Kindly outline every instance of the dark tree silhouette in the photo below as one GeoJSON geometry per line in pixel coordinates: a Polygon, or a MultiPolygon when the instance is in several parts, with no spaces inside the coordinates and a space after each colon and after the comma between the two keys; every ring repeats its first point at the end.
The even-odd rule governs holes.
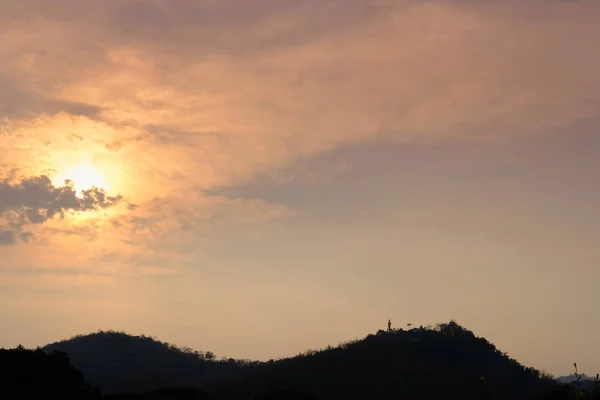
{"type": "Polygon", "coordinates": [[[48,354],[41,349],[29,350],[21,346],[14,349],[6,350],[0,350],[0,399],[40,399],[53,398],[67,400],[78,400],[95,399],[100,397],[100,389],[86,383],[81,372],[75,369],[71,364],[69,358],[65,353],[55,352],[48,354]]]}

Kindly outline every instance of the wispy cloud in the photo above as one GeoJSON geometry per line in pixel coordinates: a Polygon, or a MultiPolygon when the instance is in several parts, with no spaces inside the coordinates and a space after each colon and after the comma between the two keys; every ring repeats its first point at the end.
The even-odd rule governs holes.
{"type": "MultiPolygon", "coordinates": [[[[448,0],[433,1],[338,0],[328,1],[170,1],[166,0],[109,2],[62,0],[50,3],[39,0],[0,0],[0,55],[5,62],[0,67],[0,117],[2,121],[1,147],[8,150],[3,161],[6,170],[18,169],[28,176],[50,175],[60,168],[62,161],[84,157],[99,166],[110,186],[107,191],[121,194],[141,207],[127,213],[130,236],[137,234],[141,220],[165,227],[179,240],[211,219],[227,215],[227,219],[254,220],[292,213],[284,205],[204,195],[214,188],[232,186],[276,174],[278,170],[349,144],[377,140],[433,140],[450,137],[484,139],[543,133],[577,119],[595,119],[600,100],[600,55],[597,44],[599,4],[594,1],[468,2],[448,0]],[[151,211],[157,202],[171,207],[169,213],[151,211]]],[[[41,209],[31,202],[21,205],[12,223],[44,221],[47,215],[103,203],[96,193],[89,193],[90,204],[73,198],[67,191],[56,201],[73,203],[41,209]]],[[[14,232],[2,234],[5,245],[15,240],[14,232]]]]}

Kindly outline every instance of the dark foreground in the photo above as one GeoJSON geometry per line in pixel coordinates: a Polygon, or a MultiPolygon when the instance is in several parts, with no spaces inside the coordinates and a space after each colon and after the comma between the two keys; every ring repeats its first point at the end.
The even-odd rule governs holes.
{"type": "Polygon", "coordinates": [[[21,347],[9,350],[0,350],[0,399],[111,399],[164,400],[168,399],[221,400],[301,400],[451,399],[472,400],[487,399],[600,399],[599,380],[564,384],[537,370],[523,366],[490,343],[452,322],[429,329],[423,328],[383,332],[355,341],[317,351],[308,351],[295,357],[265,362],[227,359],[217,360],[213,354],[184,350],[148,337],[136,337],[114,332],[103,332],[49,345],[43,349],[29,350],[21,347]]]}

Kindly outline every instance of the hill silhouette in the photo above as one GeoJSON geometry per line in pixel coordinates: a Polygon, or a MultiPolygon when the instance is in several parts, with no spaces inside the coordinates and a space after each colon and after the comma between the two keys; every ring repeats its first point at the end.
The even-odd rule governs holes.
{"type": "Polygon", "coordinates": [[[529,399],[554,390],[556,397],[562,386],[551,377],[535,369],[526,367],[509,357],[484,338],[477,337],[470,331],[452,321],[432,328],[380,331],[363,339],[316,351],[308,351],[293,357],[263,362],[230,359],[219,360],[210,352],[203,353],[181,348],[143,336],[132,336],[117,332],[101,332],[47,345],[45,351],[59,350],[69,354],[74,365],[81,370],[89,381],[102,387],[104,393],[142,393],[166,387],[193,387],[202,390],[216,399],[247,399],[294,398],[290,393],[309,399],[375,399],[379,398],[466,399],[498,398],[505,399],[529,399]]]}
{"type": "Polygon", "coordinates": [[[132,336],[122,332],[108,331],[101,331],[88,335],[80,335],[67,340],[46,345],[43,349],[48,352],[59,351],[69,354],[74,366],[83,372],[87,379],[102,388],[103,393],[144,392],[170,387],[198,386],[210,381],[235,378],[246,368],[254,363],[244,361],[216,360],[213,353],[195,351],[156,340],[148,336],[132,336]]]}
{"type": "Polygon", "coordinates": [[[585,374],[570,374],[572,375],[562,376],[555,379],[559,382],[566,383],[572,383],[577,381],[579,375],[580,384],[581,383],[588,385],[589,385],[593,384],[596,379],[596,377],[592,377],[585,374]]]}
{"type": "Polygon", "coordinates": [[[485,339],[476,337],[473,333],[452,322],[439,325],[434,329],[419,328],[406,331],[379,332],[364,339],[317,351],[310,351],[295,357],[261,365],[253,369],[245,384],[244,391],[256,393],[273,388],[293,388],[307,391],[323,399],[366,399],[388,398],[475,399],[488,398],[529,399],[557,386],[553,379],[532,368],[525,367],[499,350],[485,339]]]}

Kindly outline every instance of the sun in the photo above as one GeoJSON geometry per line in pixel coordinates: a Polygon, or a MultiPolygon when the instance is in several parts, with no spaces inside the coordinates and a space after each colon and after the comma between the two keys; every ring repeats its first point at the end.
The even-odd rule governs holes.
{"type": "Polygon", "coordinates": [[[87,164],[82,164],[68,168],[66,173],[65,173],[57,180],[57,184],[64,185],[65,181],[67,180],[71,181],[73,186],[76,191],[88,190],[94,187],[101,189],[106,189],[107,184],[103,176],[99,172],[98,170],[91,165],[87,164]]]}

